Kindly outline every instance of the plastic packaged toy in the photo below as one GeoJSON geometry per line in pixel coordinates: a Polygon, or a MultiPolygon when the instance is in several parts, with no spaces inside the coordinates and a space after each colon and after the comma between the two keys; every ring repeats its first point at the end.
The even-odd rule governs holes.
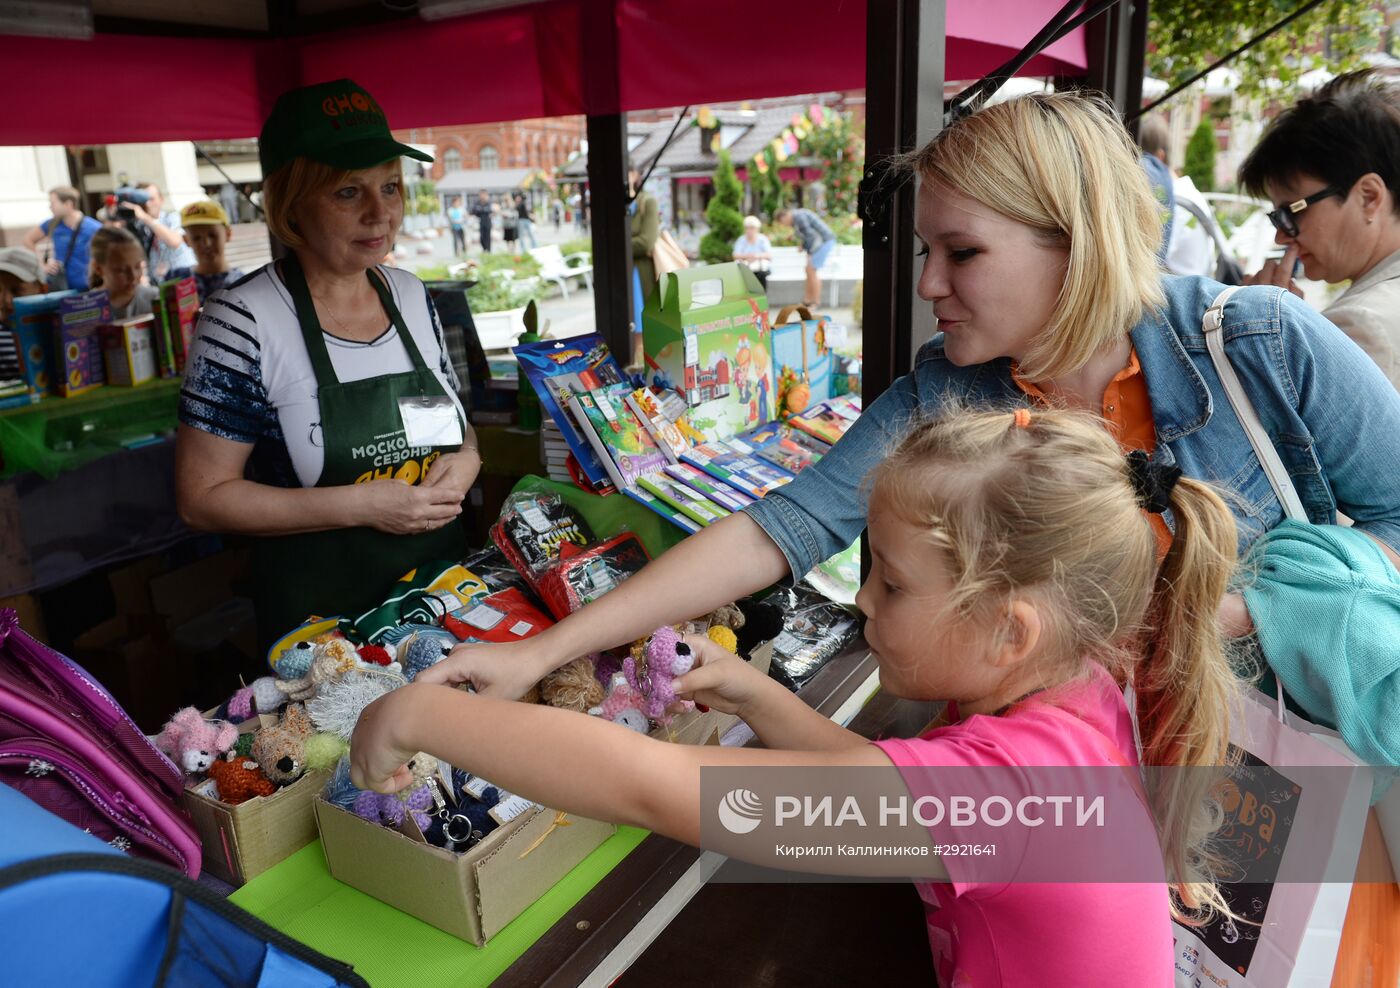
{"type": "Polygon", "coordinates": [[[521,493],[508,498],[491,533],[492,538],[503,554],[538,593],[539,578],[549,566],[560,558],[564,545],[586,546],[593,542],[593,533],[587,522],[560,498],[551,494],[521,493]]]}
{"type": "Polygon", "coordinates": [[[537,592],[556,618],[561,620],[569,614],[610,591],[623,581],[641,569],[650,560],[647,552],[634,533],[626,531],[603,542],[576,551],[571,547],[538,579],[537,592]]]}

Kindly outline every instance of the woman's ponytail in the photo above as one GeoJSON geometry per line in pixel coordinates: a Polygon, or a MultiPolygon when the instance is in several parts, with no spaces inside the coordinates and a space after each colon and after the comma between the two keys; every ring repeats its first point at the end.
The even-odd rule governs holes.
{"type": "Polygon", "coordinates": [[[1229,912],[1213,880],[1213,859],[1206,846],[1221,817],[1211,793],[1229,759],[1229,726],[1241,694],[1241,684],[1226,658],[1217,614],[1236,566],[1236,529],[1233,515],[1217,494],[1206,484],[1182,477],[1173,488],[1170,501],[1175,528],[1171,546],[1161,566],[1153,592],[1147,654],[1134,679],[1143,763],[1169,875],[1179,902],[1191,915],[1179,914],[1179,918],[1202,922],[1216,911],[1229,912]]]}

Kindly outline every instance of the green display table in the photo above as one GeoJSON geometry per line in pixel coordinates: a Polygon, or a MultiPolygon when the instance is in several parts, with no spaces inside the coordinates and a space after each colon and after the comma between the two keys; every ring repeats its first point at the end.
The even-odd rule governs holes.
{"type": "Polygon", "coordinates": [[[282,931],[321,952],[352,965],[374,988],[421,988],[426,985],[488,986],[556,923],[648,835],[636,828],[620,828],[617,834],[604,843],[481,949],[443,932],[330,877],[319,841],[313,842],[232,894],[230,900],[282,931]]]}
{"type": "Polygon", "coordinates": [[[63,471],[74,470],[111,453],[157,439],[176,428],[178,421],[178,399],[182,378],[156,380],[134,388],[104,386],[73,398],[48,397],[36,404],[0,410],[0,450],[3,454],[0,478],[33,471],[50,480],[63,471]]]}

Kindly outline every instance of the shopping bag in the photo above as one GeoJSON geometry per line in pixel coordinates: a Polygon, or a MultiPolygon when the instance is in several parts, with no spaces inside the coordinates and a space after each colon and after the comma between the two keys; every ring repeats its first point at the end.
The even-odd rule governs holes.
{"type": "Polygon", "coordinates": [[[1285,710],[1281,691],[1276,701],[1259,692],[1249,696],[1231,727],[1231,745],[1241,759],[1221,788],[1226,818],[1215,845],[1231,874],[1222,875],[1221,890],[1240,920],[1221,918],[1194,928],[1174,923],[1176,986],[1184,988],[1212,985],[1231,988],[1272,988],[1277,985],[1329,987],[1348,905],[1370,798],[1372,774],[1335,734],[1285,710]]]}
{"type": "Polygon", "coordinates": [[[652,257],[656,275],[659,280],[674,271],[684,269],[690,266],[688,257],[669,231],[663,229],[658,234],[652,253],[652,257]]]}

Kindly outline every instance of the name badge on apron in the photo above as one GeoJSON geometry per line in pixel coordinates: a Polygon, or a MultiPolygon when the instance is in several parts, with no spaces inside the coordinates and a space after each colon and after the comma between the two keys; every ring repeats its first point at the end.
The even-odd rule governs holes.
{"type": "Polygon", "coordinates": [[[460,446],[464,438],[461,423],[455,403],[447,395],[403,397],[397,399],[407,444],[413,447],[446,446],[460,446]]]}

